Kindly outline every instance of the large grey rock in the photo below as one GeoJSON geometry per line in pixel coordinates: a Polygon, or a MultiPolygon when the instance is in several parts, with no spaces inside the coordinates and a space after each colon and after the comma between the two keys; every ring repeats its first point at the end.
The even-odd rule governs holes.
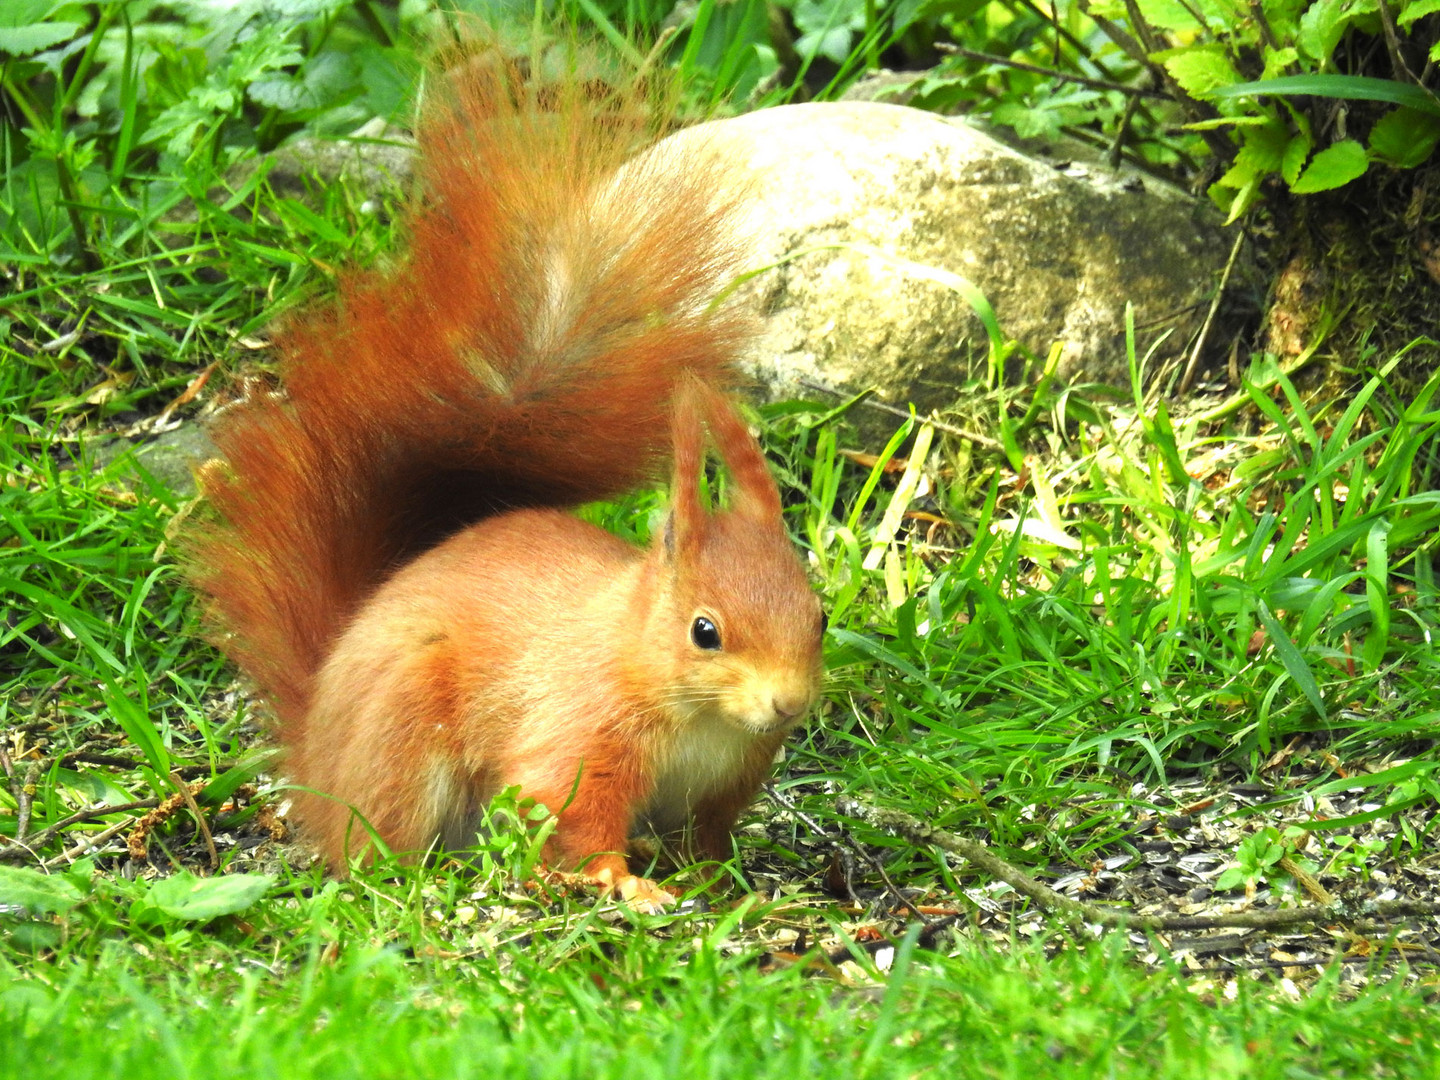
{"type": "Polygon", "coordinates": [[[1183,351],[1199,325],[1232,243],[1210,209],[1179,190],[1136,175],[1115,176],[1100,166],[1059,167],[1027,157],[966,124],[907,107],[866,101],[779,107],[699,126],[677,137],[709,139],[753,178],[748,231],[753,238],[753,267],[774,266],[754,280],[752,298],[766,319],[766,332],[750,359],[757,375],[774,397],[801,395],[806,380],[855,391],[872,385],[891,401],[913,401],[924,409],[953,403],[965,383],[984,376],[988,339],[969,301],[926,268],[963,275],[985,293],[1005,332],[1043,357],[1055,341],[1063,342],[1062,378],[1124,384],[1128,381],[1123,340],[1125,303],[1134,303],[1142,350],[1169,328],[1162,354],[1183,351]]]}
{"type": "Polygon", "coordinates": [[[91,444],[90,450],[97,467],[107,467],[128,451],[154,477],[179,496],[187,498],[196,494],[195,471],[206,461],[219,455],[218,451],[209,437],[206,425],[190,419],[141,441],[132,436],[106,436],[91,444]]]}
{"type": "MultiPolygon", "coordinates": [[[[807,382],[853,392],[872,386],[891,402],[943,409],[986,372],[987,337],[970,304],[944,277],[958,274],[974,283],[991,303],[1005,333],[1043,357],[1055,341],[1065,346],[1058,373],[1068,381],[1128,382],[1123,335],[1125,302],[1134,303],[1141,353],[1162,337],[1161,361],[1189,348],[1233,242],[1211,207],[1154,178],[1079,161],[1067,151],[1059,164],[1028,155],[965,123],[901,105],[849,101],[777,107],[686,129],[650,153],[670,157],[667,167],[687,168],[700,144],[743,182],[750,267],[764,270],[746,289],[766,328],[747,361],[770,397],[814,396],[807,382]]],[[[275,156],[270,182],[299,190],[301,174],[358,181],[375,196],[408,179],[411,149],[395,132],[367,128],[329,146],[306,140],[275,156]]]]}
{"type": "Polygon", "coordinates": [[[268,164],[267,179],[273,191],[285,196],[311,202],[315,181],[328,185],[347,183],[357,187],[370,200],[379,201],[383,195],[400,193],[409,182],[413,170],[414,142],[412,137],[376,118],[344,137],[305,136],[291,139],[263,158],[248,159],[236,167],[227,178],[229,188],[236,189],[263,163],[268,164]]]}

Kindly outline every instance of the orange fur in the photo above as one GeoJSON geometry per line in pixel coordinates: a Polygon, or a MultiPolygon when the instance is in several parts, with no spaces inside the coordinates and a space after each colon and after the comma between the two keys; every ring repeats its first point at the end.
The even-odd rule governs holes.
{"type": "Polygon", "coordinates": [[[391,268],[345,277],[336,303],[298,319],[279,338],[284,395],[255,395],[223,414],[215,437],[225,458],[202,476],[217,519],[191,538],[187,564],[230,653],[274,709],[301,820],[337,871],[366,847],[358,811],[393,850],[420,853],[437,840],[463,846],[490,796],[513,784],[561,814],[549,854],[644,908],[667,902],[655,885],[629,873],[622,853],[633,829],[692,833],[700,854],[728,856],[730,829],[765,775],[779,742],[813,702],[819,681],[821,614],[780,520],[780,501],[759,449],[719,389],[730,380],[745,321],[708,303],[735,268],[726,222],[731,202],[713,161],[651,155],[627,159],[653,127],[630,94],[603,101],[577,80],[536,93],[500,64],[469,66],[420,128],[424,199],[408,219],[409,249],[391,268]],[[674,461],[672,521],[648,551],[638,549],[558,509],[630,489],[669,454],[674,461]],[[712,512],[698,494],[707,430],[732,477],[730,508],[712,512]],[[697,619],[708,619],[720,645],[694,633],[697,619]]]}

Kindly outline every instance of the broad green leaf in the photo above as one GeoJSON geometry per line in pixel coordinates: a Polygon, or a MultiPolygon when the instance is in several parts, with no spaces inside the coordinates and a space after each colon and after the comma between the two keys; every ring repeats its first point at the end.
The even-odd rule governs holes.
{"type": "Polygon", "coordinates": [[[153,883],[148,899],[155,908],[172,918],[190,921],[206,921],[223,915],[237,913],[248,908],[258,901],[275,882],[274,876],[263,874],[236,874],[202,879],[186,871],[153,883]]]}
{"type": "MultiPolygon", "coordinates": [[[[34,952],[57,949],[66,937],[62,927],[49,921],[29,920],[11,924],[6,928],[9,943],[19,949],[34,952]]],[[[0,995],[0,1009],[4,1006],[7,995],[0,995]]]]}
{"type": "Polygon", "coordinates": [[[66,0],[8,0],[0,9],[0,28],[25,28],[41,23],[52,14],[65,5],[66,0]]]}
{"type": "Polygon", "coordinates": [[[1303,134],[1297,134],[1291,138],[1283,153],[1280,172],[1287,185],[1293,186],[1297,180],[1312,148],[1311,140],[1303,134]]]}
{"type": "Polygon", "coordinates": [[[26,56],[70,39],[82,29],[82,24],[62,21],[45,22],[53,13],[65,6],[64,0],[6,0],[0,7],[0,55],[26,56]]]}
{"type": "Polygon", "coordinates": [[[1298,34],[1299,19],[1305,10],[1309,7],[1311,0],[1260,0],[1259,6],[1267,18],[1277,41],[1284,42],[1293,42],[1298,34]]]}
{"type": "Polygon", "coordinates": [[[1155,28],[1172,31],[1191,32],[1207,28],[1191,12],[1198,12],[1198,8],[1195,4],[1188,7],[1177,0],[1138,0],[1137,6],[1145,21],[1155,28]]]}
{"type": "Polygon", "coordinates": [[[1166,51],[1155,55],[1184,91],[1194,96],[1203,96],[1221,87],[1229,86],[1240,81],[1240,77],[1222,47],[1218,45],[1206,45],[1166,51]]]}
{"type": "Polygon", "coordinates": [[[1224,224],[1228,226],[1238,220],[1254,203],[1258,196],[1260,183],[1264,174],[1252,173],[1242,181],[1237,189],[1218,181],[1210,186],[1207,193],[1219,208],[1226,210],[1227,214],[1224,224]],[[1233,191],[1233,198],[1229,195],[1233,191]]]}
{"type": "Polygon", "coordinates": [[[1425,162],[1431,155],[1440,139],[1440,117],[1401,107],[1388,113],[1375,123],[1370,133],[1369,148],[1375,156],[1399,168],[1413,168],[1425,162]]]}
{"type": "Polygon", "coordinates": [[[1430,14],[1440,11],[1440,0],[1412,0],[1406,3],[1396,18],[1396,22],[1399,27],[1405,28],[1418,19],[1430,14]]]}
{"type": "Polygon", "coordinates": [[[1372,13],[1376,10],[1376,0],[1318,0],[1301,16],[1297,41],[1300,49],[1314,61],[1323,62],[1329,59],[1349,25],[1361,16],[1372,13]]]}
{"type": "Polygon", "coordinates": [[[1272,94],[1281,96],[1296,95],[1315,96],[1335,99],[1381,101],[1440,116],[1440,99],[1420,87],[1387,79],[1364,76],[1336,75],[1300,75],[1221,86],[1209,92],[1213,98],[1229,98],[1272,94]]]}
{"type": "Polygon", "coordinates": [[[253,81],[246,89],[247,96],[256,103],[266,107],[284,111],[291,111],[308,106],[313,107],[314,102],[309,99],[302,81],[293,77],[277,76],[253,81]]]}
{"type": "Polygon", "coordinates": [[[1228,891],[1243,883],[1245,879],[1245,872],[1238,867],[1232,867],[1227,869],[1216,879],[1215,888],[1220,891],[1228,891]]]}
{"type": "Polygon", "coordinates": [[[1231,168],[1218,182],[1223,186],[1240,188],[1269,174],[1280,171],[1286,151],[1291,141],[1289,127],[1276,119],[1261,127],[1244,129],[1241,147],[1231,168]]]}
{"type": "Polygon", "coordinates": [[[1369,159],[1364,147],[1354,140],[1343,140],[1317,153],[1295,183],[1290,185],[1291,191],[1297,194],[1306,194],[1329,190],[1340,187],[1363,175],[1368,167],[1369,159]]]}
{"type": "Polygon", "coordinates": [[[0,26],[0,55],[27,56],[71,39],[82,29],[81,23],[55,22],[24,26],[0,26]]]}
{"type": "Polygon", "coordinates": [[[1271,79],[1280,77],[1288,66],[1298,61],[1298,51],[1292,47],[1277,49],[1266,47],[1264,68],[1261,79],[1271,79]]]}
{"type": "Polygon", "coordinates": [[[894,28],[897,33],[923,18],[943,16],[948,20],[962,21],[968,19],[986,7],[989,0],[899,0],[894,9],[894,28]]]}
{"type": "Polygon", "coordinates": [[[18,906],[33,914],[64,912],[80,903],[85,898],[83,893],[67,876],[47,875],[32,869],[0,866],[0,905],[18,906]]]}
{"type": "Polygon", "coordinates": [[[1061,134],[1064,118],[1058,110],[1045,108],[1031,108],[1017,102],[1006,102],[992,110],[991,117],[992,122],[1012,127],[1021,138],[1058,138],[1061,134]]]}

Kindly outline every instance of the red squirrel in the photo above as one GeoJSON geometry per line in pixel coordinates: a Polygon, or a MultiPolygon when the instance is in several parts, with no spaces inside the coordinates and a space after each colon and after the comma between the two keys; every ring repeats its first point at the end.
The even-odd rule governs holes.
{"type": "Polygon", "coordinates": [[[186,563],[226,651],[258,688],[276,721],[299,822],[337,873],[366,850],[371,829],[394,852],[465,846],[492,795],[514,784],[559,815],[546,857],[646,911],[671,903],[670,893],[630,871],[624,851],[633,831],[688,835],[695,854],[728,858],[732,827],[766,775],[781,742],[818,696],[824,617],[781,519],[781,502],[759,447],[725,396],[748,325],[732,307],[712,302],[738,268],[732,221],[738,198],[716,159],[691,143],[630,155],[657,131],[640,92],[604,92],[575,76],[535,89],[510,65],[489,59],[447,77],[421,116],[417,170],[421,195],[402,220],[408,244],[389,266],[342,274],[336,300],[294,317],[276,334],[281,390],[251,394],[221,413],[213,432],[222,457],[201,470],[202,487],[215,514],[192,535],[186,563]],[[642,550],[565,511],[643,484],[669,459],[672,499],[665,526],[642,550]],[[728,507],[713,510],[701,492],[708,436],[728,471],[728,507]]]}

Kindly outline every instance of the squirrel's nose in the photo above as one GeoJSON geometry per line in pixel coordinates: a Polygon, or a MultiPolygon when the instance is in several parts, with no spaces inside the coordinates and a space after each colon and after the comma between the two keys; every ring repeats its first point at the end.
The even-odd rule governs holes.
{"type": "Polygon", "coordinates": [[[772,698],[771,706],[775,714],[786,720],[794,720],[804,713],[809,706],[808,696],[783,694],[774,694],[772,698]]]}

